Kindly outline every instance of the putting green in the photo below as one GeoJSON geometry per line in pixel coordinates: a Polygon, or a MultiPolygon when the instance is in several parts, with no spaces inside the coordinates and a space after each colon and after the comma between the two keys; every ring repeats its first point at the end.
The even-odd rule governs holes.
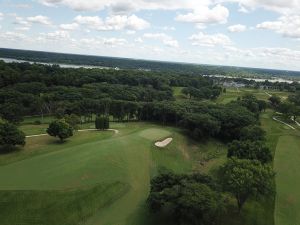
{"type": "Polygon", "coordinates": [[[275,213],[275,225],[299,225],[300,223],[300,172],[299,174],[300,166],[300,136],[293,136],[280,136],[276,149],[274,168],[276,172],[276,188],[277,192],[276,196],[275,213]]]}

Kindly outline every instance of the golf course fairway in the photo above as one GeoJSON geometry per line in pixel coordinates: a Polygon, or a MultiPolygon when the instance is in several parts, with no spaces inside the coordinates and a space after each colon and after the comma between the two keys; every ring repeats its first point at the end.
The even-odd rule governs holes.
{"type": "Polygon", "coordinates": [[[134,123],[122,127],[117,135],[112,131],[100,132],[96,131],[75,133],[74,139],[62,144],[57,143],[54,138],[47,136],[32,138],[21,153],[22,157],[15,153],[15,159],[10,158],[11,163],[0,165],[0,197],[5,200],[0,204],[0,208],[5,206],[6,213],[1,215],[2,225],[19,224],[20,220],[25,225],[37,224],[41,225],[54,223],[59,224],[70,225],[75,221],[81,224],[100,225],[109,225],[113,224],[124,225],[138,224],[139,213],[142,209],[149,192],[150,177],[161,167],[167,168],[176,172],[185,172],[192,169],[192,164],[184,155],[175,142],[170,144],[166,152],[154,146],[155,141],[168,137],[177,135],[179,139],[183,137],[176,129],[141,123],[134,123]],[[37,153],[44,143],[51,146],[43,152],[26,156],[26,151],[33,152],[33,148],[37,153]],[[9,202],[14,202],[15,210],[9,210],[9,202]],[[62,212],[70,209],[70,215],[62,212]],[[56,218],[55,220],[46,218],[50,216],[56,218]],[[30,198],[31,206],[27,205],[30,198]],[[58,207],[53,207],[54,202],[58,207]],[[63,211],[60,206],[65,206],[63,211]],[[12,214],[17,211],[17,216],[12,214]]]}
{"type": "Polygon", "coordinates": [[[275,210],[275,225],[296,225],[300,224],[300,191],[300,178],[299,173],[300,165],[299,167],[300,155],[300,140],[299,136],[280,136],[276,149],[275,159],[274,166],[276,173],[276,184],[277,188],[275,210]]]}

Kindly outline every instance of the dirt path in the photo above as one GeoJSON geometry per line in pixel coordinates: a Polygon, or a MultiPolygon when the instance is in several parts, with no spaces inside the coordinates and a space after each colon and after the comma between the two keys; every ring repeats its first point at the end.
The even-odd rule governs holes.
{"type": "MultiPolygon", "coordinates": [[[[26,136],[26,138],[38,137],[42,136],[46,136],[49,134],[43,133],[45,134],[30,135],[26,136]]],[[[85,129],[81,130],[78,130],[78,132],[93,131],[97,131],[97,129],[85,129]]],[[[119,132],[119,130],[113,129],[107,129],[107,131],[114,131],[115,134],[118,134],[119,132]]]]}
{"type": "Polygon", "coordinates": [[[296,123],[297,126],[300,126],[300,124],[296,119],[295,121],[294,117],[291,117],[291,120],[296,123]]]}
{"type": "Polygon", "coordinates": [[[280,120],[275,117],[273,117],[273,121],[274,120],[287,126],[294,130],[295,130],[297,129],[292,126],[280,120]]]}
{"type": "Polygon", "coordinates": [[[270,97],[272,97],[272,95],[267,92],[263,92],[270,97]]]}

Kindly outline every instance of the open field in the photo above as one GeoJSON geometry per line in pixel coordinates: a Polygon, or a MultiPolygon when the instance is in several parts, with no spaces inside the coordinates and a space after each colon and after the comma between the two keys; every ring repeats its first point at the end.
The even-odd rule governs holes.
{"type": "Polygon", "coordinates": [[[300,148],[300,134],[299,130],[293,130],[286,126],[271,119],[273,113],[269,111],[262,116],[262,126],[267,132],[267,138],[268,144],[275,156],[274,159],[274,169],[276,173],[276,195],[274,217],[275,221],[275,225],[300,224],[299,209],[300,211],[299,178],[300,180],[299,173],[300,168],[299,164],[300,154],[299,150],[300,148]]]}
{"type": "Polygon", "coordinates": [[[287,92],[274,91],[270,90],[253,89],[249,88],[227,88],[226,91],[226,93],[222,93],[220,97],[216,100],[217,103],[221,103],[225,104],[235,100],[239,97],[242,97],[244,94],[249,93],[250,93],[256,96],[257,98],[258,99],[267,101],[270,96],[268,95],[276,95],[282,98],[283,99],[285,99],[291,94],[287,92]]]}
{"type": "Polygon", "coordinates": [[[300,177],[299,173],[300,165],[299,167],[300,155],[300,135],[299,132],[297,136],[280,136],[276,149],[275,159],[274,166],[277,173],[276,181],[277,187],[277,191],[275,213],[275,225],[296,224],[294,225],[300,224],[300,214],[299,216],[300,208],[300,181],[299,183],[300,177]]]}
{"type": "Polygon", "coordinates": [[[164,127],[143,123],[130,123],[126,124],[113,124],[112,128],[120,129],[120,133],[91,131],[78,133],[62,145],[53,138],[48,136],[36,137],[28,139],[24,150],[0,156],[0,195],[5,197],[0,206],[6,213],[0,216],[3,225],[16,223],[29,224],[72,224],[76,221],[80,221],[84,224],[137,224],[146,223],[146,213],[144,209],[144,204],[148,194],[150,178],[160,170],[168,169],[180,173],[201,169],[208,172],[225,159],[226,149],[222,144],[216,145],[209,141],[206,145],[200,145],[190,140],[176,128],[164,127]],[[175,139],[164,149],[155,147],[154,142],[170,136],[175,139]],[[56,218],[42,221],[46,214],[56,218]],[[65,206],[69,210],[62,210],[65,206]],[[215,156],[210,156],[212,151],[215,156]],[[199,161],[203,162],[199,167],[199,161]],[[30,198],[30,205],[27,204],[30,198]],[[11,207],[16,207],[12,211],[11,207]]]}

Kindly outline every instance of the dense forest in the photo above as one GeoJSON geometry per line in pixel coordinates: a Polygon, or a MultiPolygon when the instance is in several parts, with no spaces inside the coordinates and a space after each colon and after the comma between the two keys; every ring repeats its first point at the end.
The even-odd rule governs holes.
{"type": "Polygon", "coordinates": [[[26,60],[35,62],[52,63],[72,64],[81,65],[89,65],[105,67],[127,69],[149,70],[154,71],[191,74],[202,75],[227,75],[235,77],[264,77],[268,78],[273,77],[289,77],[299,79],[300,75],[300,72],[282,70],[262,69],[254,68],[234,67],[228,66],[206,65],[183,63],[168,62],[123,58],[99,56],[92,56],[72,54],[53,53],[47,52],[37,51],[21,50],[0,48],[0,58],[10,58],[22,60],[26,60]]]}

